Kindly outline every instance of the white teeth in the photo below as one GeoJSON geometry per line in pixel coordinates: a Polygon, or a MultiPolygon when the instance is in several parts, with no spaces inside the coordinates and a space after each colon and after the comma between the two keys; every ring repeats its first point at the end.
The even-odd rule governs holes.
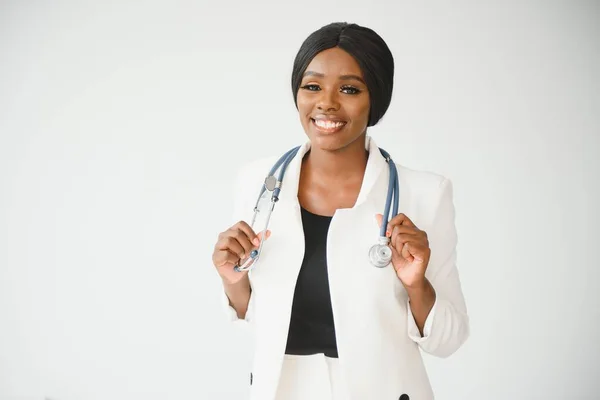
{"type": "Polygon", "coordinates": [[[342,122],[338,122],[326,120],[315,120],[315,124],[319,127],[327,129],[331,129],[338,128],[344,125],[346,123],[342,122]]]}

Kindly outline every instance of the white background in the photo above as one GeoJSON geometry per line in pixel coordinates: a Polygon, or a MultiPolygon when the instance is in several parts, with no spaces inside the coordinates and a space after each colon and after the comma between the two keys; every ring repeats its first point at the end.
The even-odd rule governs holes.
{"type": "Polygon", "coordinates": [[[459,267],[472,323],[472,336],[462,349],[446,361],[425,357],[437,399],[598,399],[600,358],[599,296],[600,112],[600,2],[588,1],[389,2],[385,1],[305,2],[99,1],[0,1],[0,398],[50,398],[55,400],[130,399],[241,399],[247,392],[251,346],[243,330],[227,324],[219,304],[220,283],[210,261],[216,235],[230,219],[232,173],[246,160],[280,153],[305,140],[292,100],[289,78],[294,55],[307,34],[332,21],[350,21],[372,27],[386,39],[396,58],[395,94],[389,112],[370,134],[403,165],[444,174],[454,182],[459,236],[459,267]]]}

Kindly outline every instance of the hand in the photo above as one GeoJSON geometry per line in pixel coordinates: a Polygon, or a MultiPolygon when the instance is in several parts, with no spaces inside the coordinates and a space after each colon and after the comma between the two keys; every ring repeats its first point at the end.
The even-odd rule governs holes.
{"type": "MultiPolygon", "coordinates": [[[[405,215],[401,213],[392,218],[387,226],[386,236],[390,238],[390,247],[392,251],[392,263],[398,277],[406,288],[424,288],[427,284],[425,274],[429,261],[431,252],[427,235],[427,233],[417,228],[413,222],[405,215]]],[[[382,223],[382,214],[376,214],[376,218],[380,227],[382,223]]]]}
{"type": "MultiPolygon", "coordinates": [[[[257,235],[249,225],[245,221],[240,221],[227,230],[219,234],[217,243],[215,245],[212,257],[213,263],[224,282],[230,284],[234,284],[240,281],[246,277],[248,271],[237,272],[233,269],[237,265],[241,265],[242,261],[248,258],[252,250],[258,249],[261,238],[261,232],[257,235]]],[[[270,236],[270,231],[267,229],[265,240],[270,236]]]]}

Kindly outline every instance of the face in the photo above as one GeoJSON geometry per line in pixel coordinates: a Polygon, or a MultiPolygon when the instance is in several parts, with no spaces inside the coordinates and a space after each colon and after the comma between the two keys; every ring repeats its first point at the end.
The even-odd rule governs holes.
{"type": "Polygon", "coordinates": [[[330,151],[336,151],[350,146],[365,134],[368,122],[370,105],[369,94],[359,65],[351,55],[339,48],[331,48],[316,55],[308,66],[303,76],[297,96],[297,104],[302,125],[311,142],[311,146],[330,151]]]}

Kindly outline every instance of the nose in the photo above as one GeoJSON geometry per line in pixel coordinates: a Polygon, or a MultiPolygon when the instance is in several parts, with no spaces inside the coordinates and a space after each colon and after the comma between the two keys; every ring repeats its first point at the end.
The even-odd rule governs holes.
{"type": "Polygon", "coordinates": [[[326,90],[322,89],[317,103],[317,108],[321,111],[326,111],[324,112],[333,111],[337,111],[340,107],[338,96],[338,93],[334,90],[326,90]]]}

